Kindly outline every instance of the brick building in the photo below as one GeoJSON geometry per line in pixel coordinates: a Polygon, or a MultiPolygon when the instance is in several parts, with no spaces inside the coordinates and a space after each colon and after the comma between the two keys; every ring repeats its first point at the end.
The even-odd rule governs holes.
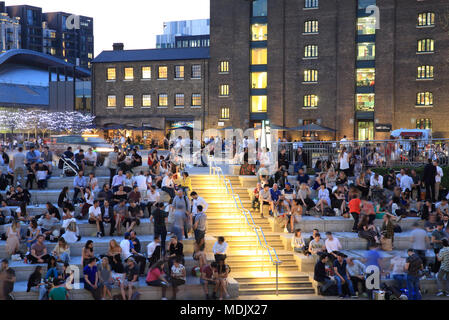
{"type": "Polygon", "coordinates": [[[336,129],[337,133],[286,133],[294,138],[340,139],[344,135],[354,139],[383,139],[389,137],[389,128],[396,129],[432,128],[434,137],[449,137],[449,129],[445,124],[449,107],[449,69],[447,54],[449,47],[449,3],[445,0],[424,1],[415,0],[211,0],[210,87],[209,101],[210,109],[207,126],[214,128],[220,125],[240,127],[251,127],[265,120],[267,124],[289,127],[312,123],[336,129]]]}
{"type": "Polygon", "coordinates": [[[208,80],[209,48],[160,49],[138,50],[123,50],[123,44],[114,44],[114,51],[104,51],[93,60],[93,81],[94,113],[97,117],[97,126],[102,127],[113,125],[123,125],[139,127],[144,126],[150,126],[162,129],[166,134],[171,128],[182,127],[195,128],[195,121],[200,121],[204,129],[204,120],[207,116],[209,107],[208,102],[208,80]]]}

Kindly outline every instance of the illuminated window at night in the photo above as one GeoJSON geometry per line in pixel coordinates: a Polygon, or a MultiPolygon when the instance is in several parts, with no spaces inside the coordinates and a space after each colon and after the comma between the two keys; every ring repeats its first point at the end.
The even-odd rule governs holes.
{"type": "Polygon", "coordinates": [[[230,118],[230,109],[227,107],[222,107],[220,111],[220,120],[229,120],[230,118]]]}
{"type": "Polygon", "coordinates": [[[376,18],[374,17],[362,17],[357,19],[357,25],[358,35],[371,35],[376,34],[376,18]]]}
{"type": "Polygon", "coordinates": [[[418,45],[417,52],[421,52],[419,53],[425,52],[423,53],[430,52],[434,52],[434,45],[435,41],[432,39],[421,39],[423,40],[418,40],[418,45]]]}
{"type": "Polygon", "coordinates": [[[132,95],[125,95],[125,107],[131,108],[129,107],[134,107],[134,96],[132,95]]]}
{"type": "Polygon", "coordinates": [[[108,108],[115,108],[117,105],[117,100],[115,95],[109,95],[108,98],[108,108]]]}
{"type": "Polygon", "coordinates": [[[158,106],[163,107],[167,107],[168,105],[168,95],[166,94],[159,94],[158,99],[158,106]]]}
{"type": "Polygon", "coordinates": [[[316,20],[312,20],[310,21],[306,21],[304,25],[304,33],[318,33],[319,30],[318,25],[318,21],[316,20]]]}
{"type": "Polygon", "coordinates": [[[167,79],[168,77],[168,67],[166,66],[160,66],[158,69],[158,79],[167,79]]]}
{"type": "Polygon", "coordinates": [[[221,61],[219,67],[219,72],[222,73],[228,73],[229,71],[229,61],[221,61]]]}
{"type": "Polygon", "coordinates": [[[425,66],[419,66],[417,69],[417,78],[420,79],[433,79],[434,77],[434,67],[432,66],[427,65],[425,66]]]}
{"type": "Polygon", "coordinates": [[[304,98],[304,108],[314,108],[318,107],[318,100],[319,102],[318,96],[314,95],[305,95],[304,98]]]}
{"type": "Polygon", "coordinates": [[[107,71],[107,80],[116,80],[116,68],[108,68],[107,71]]]}
{"type": "Polygon", "coordinates": [[[252,36],[252,41],[267,41],[268,34],[267,29],[267,24],[265,23],[256,23],[251,26],[252,36]]]}
{"type": "Polygon", "coordinates": [[[128,67],[124,69],[125,76],[124,77],[125,80],[133,80],[134,78],[134,69],[132,67],[128,67]]]}
{"type": "Polygon", "coordinates": [[[230,92],[229,87],[229,85],[220,85],[219,90],[219,95],[222,97],[228,97],[230,92]]]}
{"type": "Polygon", "coordinates": [[[254,113],[258,113],[267,112],[267,96],[252,96],[251,99],[251,112],[254,113]]]}
{"type": "Polygon", "coordinates": [[[374,111],[375,107],[375,94],[357,94],[356,97],[356,111],[374,111]]]}
{"type": "Polygon", "coordinates": [[[318,46],[316,45],[307,45],[306,47],[305,45],[304,57],[307,58],[314,58],[318,57],[318,46]]]}
{"type": "Polygon", "coordinates": [[[267,64],[267,48],[253,48],[251,51],[251,64],[254,65],[263,65],[267,64]]]}
{"type": "Polygon", "coordinates": [[[434,26],[435,24],[435,13],[431,12],[427,12],[425,13],[421,13],[418,15],[418,19],[417,24],[419,26],[425,27],[423,26],[434,26]]]}
{"type": "Polygon", "coordinates": [[[196,94],[192,94],[192,104],[190,104],[194,107],[198,107],[202,105],[202,95],[197,93],[196,94]]]}
{"type": "Polygon", "coordinates": [[[358,69],[357,70],[357,86],[360,87],[370,87],[375,86],[375,68],[360,68],[358,69]]]}
{"type": "Polygon", "coordinates": [[[254,72],[251,74],[252,82],[252,89],[266,89],[267,87],[267,72],[254,72]]]}
{"type": "Polygon", "coordinates": [[[149,94],[146,94],[142,95],[142,107],[151,107],[151,95],[149,94]]]}
{"type": "Polygon", "coordinates": [[[430,119],[418,119],[416,122],[416,127],[417,129],[426,130],[432,130],[432,120],[430,119]]]}
{"type": "Polygon", "coordinates": [[[433,93],[429,92],[421,92],[417,94],[417,106],[433,106],[433,93]]]}
{"type": "Polygon", "coordinates": [[[357,48],[358,52],[357,56],[357,60],[361,61],[362,60],[375,60],[375,50],[376,46],[375,43],[367,42],[369,43],[359,43],[357,48]]]}
{"type": "Polygon", "coordinates": [[[176,94],[175,97],[175,106],[179,107],[181,106],[185,106],[185,95],[183,94],[176,94]]]}
{"type": "Polygon", "coordinates": [[[318,71],[316,70],[305,70],[304,73],[304,82],[318,82],[318,71]]]}
{"type": "Polygon", "coordinates": [[[151,67],[149,66],[145,66],[147,67],[142,67],[142,79],[151,79],[151,67]]]}

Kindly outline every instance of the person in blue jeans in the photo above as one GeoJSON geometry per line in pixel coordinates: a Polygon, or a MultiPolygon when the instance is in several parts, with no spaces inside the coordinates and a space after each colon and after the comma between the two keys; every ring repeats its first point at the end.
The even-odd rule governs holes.
{"type": "Polygon", "coordinates": [[[423,263],[420,257],[415,253],[414,249],[408,249],[408,257],[406,261],[405,269],[407,273],[407,277],[406,282],[407,280],[408,300],[421,300],[422,298],[420,291],[420,283],[419,281],[420,277],[419,273],[423,268],[423,263]]]}
{"type": "Polygon", "coordinates": [[[347,256],[341,253],[337,253],[337,258],[334,262],[334,267],[335,279],[337,283],[338,293],[340,297],[340,298],[344,298],[345,296],[342,289],[342,284],[347,284],[350,292],[351,297],[356,298],[357,298],[353,286],[349,273],[347,269],[347,263],[345,259],[347,256]]]}
{"type": "Polygon", "coordinates": [[[57,262],[55,257],[51,257],[48,262],[47,272],[45,278],[45,280],[48,280],[50,278],[57,279],[58,277],[57,262]]]}

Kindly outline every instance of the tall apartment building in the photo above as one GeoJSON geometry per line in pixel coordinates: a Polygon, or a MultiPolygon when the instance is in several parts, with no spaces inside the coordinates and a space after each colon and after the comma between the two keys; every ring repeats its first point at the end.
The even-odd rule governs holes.
{"type": "Polygon", "coordinates": [[[209,47],[210,19],[199,19],[197,20],[190,20],[166,22],[164,24],[164,34],[156,36],[156,48],[165,48],[198,47],[209,47]]]}
{"type": "Polygon", "coordinates": [[[2,3],[0,3],[0,53],[6,52],[8,50],[15,49],[19,49],[21,45],[21,39],[20,35],[21,31],[20,20],[19,18],[10,18],[6,12],[4,12],[4,5],[2,8],[2,3]]]}
{"type": "Polygon", "coordinates": [[[211,0],[211,31],[209,100],[210,110],[207,127],[217,127],[219,122],[238,127],[251,127],[264,121],[268,124],[289,127],[312,123],[335,129],[337,134],[306,132],[297,138],[319,137],[323,139],[339,139],[344,135],[358,140],[389,138],[389,128],[431,128],[435,137],[449,136],[449,128],[445,123],[449,109],[449,67],[446,54],[449,46],[448,5],[447,0],[267,0],[211,0]]]}
{"type": "Polygon", "coordinates": [[[83,16],[79,16],[79,25],[77,19],[70,21],[68,25],[66,20],[73,16],[71,13],[59,12],[43,13],[42,8],[25,5],[19,5],[15,6],[4,6],[9,17],[20,19],[21,29],[21,48],[46,53],[72,64],[86,68],[90,67],[90,64],[93,59],[94,49],[93,24],[93,18],[83,16]]]}

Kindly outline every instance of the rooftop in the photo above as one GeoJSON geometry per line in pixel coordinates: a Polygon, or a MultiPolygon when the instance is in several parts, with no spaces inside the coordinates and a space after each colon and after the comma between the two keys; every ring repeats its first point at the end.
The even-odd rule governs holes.
{"type": "Polygon", "coordinates": [[[141,61],[160,61],[183,60],[187,60],[210,59],[210,53],[209,48],[171,48],[169,49],[156,49],[134,50],[103,51],[94,59],[92,63],[124,62],[141,61]]]}

